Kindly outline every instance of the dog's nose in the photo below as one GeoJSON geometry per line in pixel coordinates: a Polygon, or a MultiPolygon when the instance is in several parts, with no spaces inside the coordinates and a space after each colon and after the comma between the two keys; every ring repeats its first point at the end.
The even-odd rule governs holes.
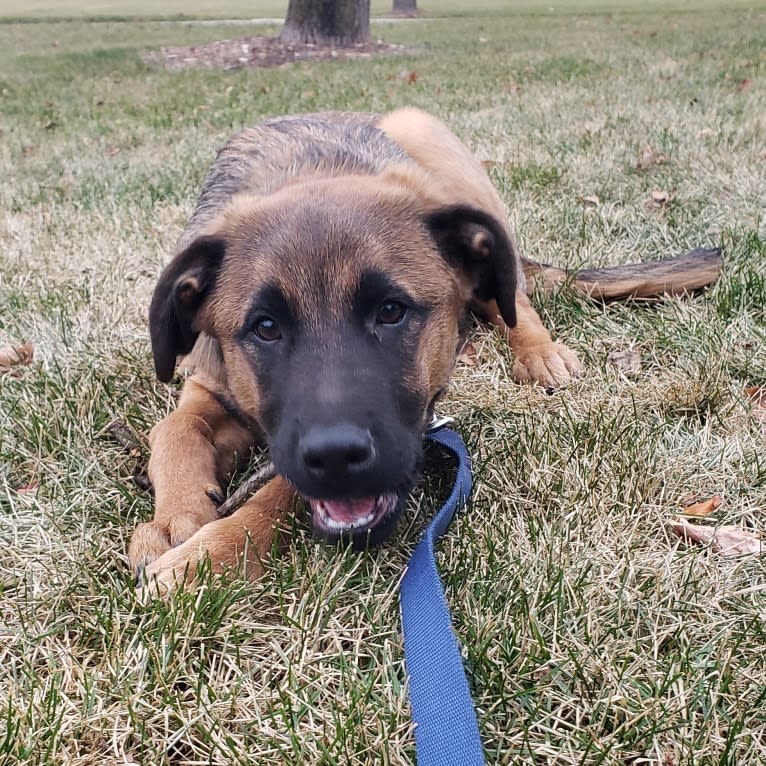
{"type": "Polygon", "coordinates": [[[321,480],[340,478],[363,471],[371,466],[375,457],[375,451],[372,435],[370,431],[349,423],[341,423],[326,427],[313,427],[300,438],[298,446],[299,455],[305,466],[315,477],[321,480]]]}

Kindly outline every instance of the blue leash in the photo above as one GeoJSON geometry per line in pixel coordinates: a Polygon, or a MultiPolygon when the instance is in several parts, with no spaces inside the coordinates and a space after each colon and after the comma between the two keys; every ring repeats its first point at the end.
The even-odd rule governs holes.
{"type": "Polygon", "coordinates": [[[431,426],[425,437],[449,450],[458,458],[458,469],[452,492],[425,531],[411,558],[400,587],[400,597],[405,658],[408,675],[418,766],[484,766],[483,751],[475,712],[463,665],[459,644],[452,628],[451,619],[435,560],[434,545],[447,528],[456,510],[464,504],[472,488],[470,461],[464,442],[456,431],[442,429],[443,422],[431,426]]]}

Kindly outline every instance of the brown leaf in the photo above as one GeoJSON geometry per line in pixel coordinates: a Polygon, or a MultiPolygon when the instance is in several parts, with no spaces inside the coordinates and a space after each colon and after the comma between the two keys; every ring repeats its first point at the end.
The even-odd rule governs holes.
{"type": "Polygon", "coordinates": [[[664,190],[652,190],[650,198],[646,203],[647,207],[658,209],[664,209],[674,199],[675,195],[673,192],[668,192],[664,190]]]}
{"type": "Polygon", "coordinates": [[[628,349],[611,353],[608,358],[609,363],[619,370],[626,374],[637,374],[641,372],[642,367],[640,355],[638,351],[628,349]]]}
{"type": "Polygon", "coordinates": [[[111,157],[115,156],[121,152],[121,147],[117,146],[111,146],[105,151],[105,155],[109,157],[111,157]]]}
{"type": "Polygon", "coordinates": [[[595,195],[590,195],[581,197],[581,202],[587,206],[594,207],[598,207],[600,204],[600,199],[595,195]]]}
{"type": "Polygon", "coordinates": [[[667,157],[663,154],[655,149],[650,145],[646,145],[641,151],[640,157],[635,166],[636,170],[646,170],[657,165],[663,164],[667,161],[667,157]]]}
{"type": "Polygon", "coordinates": [[[758,387],[746,387],[744,390],[747,397],[751,404],[751,410],[753,417],[761,426],[766,431],[766,388],[758,387]]]}
{"type": "Polygon", "coordinates": [[[481,163],[483,167],[487,170],[488,170],[501,164],[497,161],[493,160],[482,160],[481,163]]]}
{"type": "Polygon", "coordinates": [[[762,550],[762,543],[760,534],[744,530],[734,525],[725,525],[718,527],[706,526],[692,523],[681,517],[674,517],[671,521],[671,527],[676,535],[688,543],[711,544],[713,551],[725,556],[735,556],[745,554],[759,554],[762,550]]]}
{"type": "Polygon", "coordinates": [[[38,488],[38,483],[34,481],[29,483],[15,488],[15,492],[20,495],[27,496],[35,496],[38,488]]]}
{"type": "Polygon", "coordinates": [[[740,93],[747,89],[751,86],[752,82],[752,78],[744,78],[737,84],[736,89],[736,93],[740,93]]]}
{"type": "Polygon", "coordinates": [[[30,364],[34,357],[34,347],[32,343],[26,343],[19,346],[0,348],[0,374],[6,373],[10,372],[13,367],[30,364]]]}
{"type": "Polygon", "coordinates": [[[461,352],[457,358],[457,362],[474,368],[478,363],[478,357],[476,349],[472,343],[468,342],[463,347],[461,352]]]}
{"type": "Polygon", "coordinates": [[[126,423],[120,419],[115,419],[108,424],[105,430],[109,432],[116,442],[132,457],[141,457],[141,444],[135,437],[126,423]]]}
{"type": "Polygon", "coordinates": [[[683,509],[683,514],[686,516],[692,516],[700,518],[707,517],[718,509],[722,503],[722,499],[719,495],[715,495],[710,499],[690,505],[683,509]]]}
{"type": "Polygon", "coordinates": [[[402,70],[399,75],[399,78],[408,84],[412,84],[416,83],[418,79],[418,75],[416,71],[412,71],[402,70]]]}

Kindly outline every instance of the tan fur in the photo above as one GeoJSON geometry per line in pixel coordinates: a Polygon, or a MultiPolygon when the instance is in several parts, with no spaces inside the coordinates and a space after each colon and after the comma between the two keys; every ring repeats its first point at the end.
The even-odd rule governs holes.
{"type": "MultiPolygon", "coordinates": [[[[465,202],[489,211],[505,224],[508,235],[512,237],[503,204],[480,163],[441,121],[416,108],[404,108],[382,118],[378,125],[439,182],[440,194],[449,195],[455,202],[465,202]]],[[[497,326],[500,333],[510,344],[515,357],[514,376],[519,382],[536,383],[550,388],[566,385],[572,378],[582,374],[582,367],[574,353],[561,344],[555,343],[530,304],[525,291],[526,283],[521,258],[517,262],[517,326],[512,330],[506,326],[495,303],[472,302],[472,307],[485,320],[497,326]]]]}
{"type": "Polygon", "coordinates": [[[235,455],[246,455],[254,436],[228,415],[212,396],[202,375],[187,380],[177,409],[155,426],[150,435],[151,454],[148,471],[155,493],[155,515],[153,520],[139,525],[135,530],[128,552],[131,567],[136,571],[178,544],[188,539],[202,526],[217,519],[216,504],[209,493],[222,496],[221,483],[234,466],[235,455]]]}
{"type": "MultiPolygon", "coordinates": [[[[336,113],[324,116],[330,123],[369,132],[348,162],[327,132],[309,116],[287,118],[277,134],[266,124],[242,131],[219,154],[188,227],[178,240],[178,258],[204,234],[226,242],[226,258],[218,273],[215,293],[202,307],[195,324],[202,333],[181,366],[190,372],[177,409],[152,429],[149,471],[156,497],[155,519],[136,528],[129,550],[130,565],[164,593],[182,578],[193,576],[200,558],[208,555],[216,572],[235,567],[253,578],[259,576],[276,534],[297,501],[295,491],[279,476],[230,517],[219,520],[215,499],[232,468],[261,437],[257,422],[262,405],[250,362],[236,337],[246,320],[252,294],[265,284],[276,284],[303,313],[300,320],[321,329],[329,317],[316,314],[320,305],[336,319],[343,315],[349,296],[364,269],[383,271],[432,310],[419,338],[416,364],[402,373],[404,386],[433,400],[445,389],[461,341],[460,324],[466,305],[495,326],[511,346],[515,359],[513,374],[517,381],[552,387],[563,386],[583,371],[575,353],[553,340],[526,295],[540,279],[547,287],[572,279],[576,289],[609,297],[616,294],[645,295],[649,288],[677,290],[708,283],[717,272],[713,261],[689,282],[678,278],[678,269],[656,269],[648,282],[630,268],[574,274],[524,261],[513,246],[511,275],[516,272],[515,327],[507,326],[495,299],[478,299],[470,273],[449,265],[421,224],[425,217],[454,205],[470,206],[493,216],[511,237],[504,207],[481,165],[443,123],[419,110],[408,108],[383,116],[336,113]],[[300,228],[302,205],[313,202],[336,213],[300,228]],[[222,402],[237,402],[237,417],[222,402]],[[263,253],[263,240],[279,252],[263,253]]],[[[471,239],[476,262],[488,258],[491,243],[486,231],[478,230],[471,239]]],[[[191,304],[199,285],[194,274],[183,284],[182,300],[191,304]]],[[[329,395],[342,396],[342,383],[325,382],[329,395]]],[[[513,303],[512,280],[506,299],[513,303]]]]}
{"type": "Polygon", "coordinates": [[[277,536],[283,531],[285,518],[293,511],[296,500],[296,493],[282,477],[276,477],[259,490],[253,497],[232,515],[201,528],[197,533],[147,566],[143,575],[151,593],[165,594],[179,584],[181,580],[194,578],[198,564],[203,558],[208,557],[213,571],[220,574],[232,569],[236,574],[255,579],[260,577],[277,536]]]}

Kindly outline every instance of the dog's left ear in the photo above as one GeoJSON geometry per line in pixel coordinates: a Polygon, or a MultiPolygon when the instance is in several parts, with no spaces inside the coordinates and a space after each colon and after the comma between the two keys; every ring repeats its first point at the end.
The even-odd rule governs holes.
{"type": "Polygon", "coordinates": [[[497,219],[481,210],[466,205],[458,205],[440,209],[427,215],[426,222],[442,254],[449,263],[467,274],[472,281],[475,297],[483,301],[494,299],[497,303],[502,317],[509,328],[516,325],[515,295],[517,283],[517,256],[512,242],[505,229],[497,219]]]}

